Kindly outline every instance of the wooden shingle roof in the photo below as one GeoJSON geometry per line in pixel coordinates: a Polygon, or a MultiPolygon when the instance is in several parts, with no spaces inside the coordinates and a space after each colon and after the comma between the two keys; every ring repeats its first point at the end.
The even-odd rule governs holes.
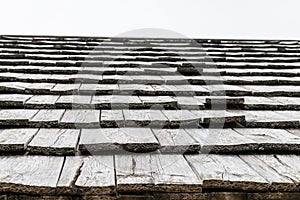
{"type": "Polygon", "coordinates": [[[300,42],[283,40],[236,40],[117,38],[31,36],[0,36],[0,199],[131,199],[135,198],[168,199],[298,199],[300,195],[300,65],[300,42]]]}

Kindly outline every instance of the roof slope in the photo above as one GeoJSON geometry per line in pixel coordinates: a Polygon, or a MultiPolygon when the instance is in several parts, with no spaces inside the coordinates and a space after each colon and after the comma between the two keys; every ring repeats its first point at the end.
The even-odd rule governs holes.
{"type": "Polygon", "coordinates": [[[0,36],[0,198],[32,199],[83,198],[124,199],[128,198],[173,199],[298,199],[300,192],[300,155],[300,41],[208,40],[131,38],[104,38],[25,36],[0,36]]]}

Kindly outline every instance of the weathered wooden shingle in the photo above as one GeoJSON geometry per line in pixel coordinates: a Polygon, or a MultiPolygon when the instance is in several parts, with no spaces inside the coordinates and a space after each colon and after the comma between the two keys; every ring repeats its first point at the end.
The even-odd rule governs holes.
{"type": "Polygon", "coordinates": [[[145,152],[154,151],[159,148],[159,144],[152,132],[150,128],[99,128],[97,129],[84,129],[82,130],[80,139],[79,146],[80,151],[85,152],[89,152],[93,154],[98,152],[99,153],[106,153],[110,151],[113,153],[120,151],[139,152],[137,153],[145,152]]]}
{"type": "Polygon", "coordinates": [[[70,155],[75,154],[77,144],[80,130],[72,129],[40,129],[38,132],[27,146],[27,150],[30,154],[55,155],[70,155]]]}

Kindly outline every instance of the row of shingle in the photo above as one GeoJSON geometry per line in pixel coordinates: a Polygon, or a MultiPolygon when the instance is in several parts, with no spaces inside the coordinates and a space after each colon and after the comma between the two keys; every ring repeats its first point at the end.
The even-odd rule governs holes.
{"type": "Polygon", "coordinates": [[[25,153],[41,155],[65,155],[86,154],[91,154],[124,153],[133,152],[140,153],[149,152],[172,153],[176,154],[206,152],[207,153],[228,153],[232,154],[243,153],[268,153],[289,152],[296,153],[300,152],[300,131],[297,129],[288,129],[290,130],[278,129],[255,128],[249,129],[245,128],[225,129],[162,129],[140,128],[108,128],[86,129],[54,129],[56,128],[46,129],[28,128],[26,129],[6,129],[0,130],[0,153],[13,154],[25,153]]]}
{"type": "Polygon", "coordinates": [[[208,124],[212,123],[221,125],[225,123],[235,123],[237,122],[244,123],[246,117],[242,114],[236,114],[236,112],[209,110],[129,110],[86,110],[82,109],[78,110],[52,109],[2,109],[0,112],[0,126],[45,127],[56,127],[65,128],[86,127],[90,128],[95,127],[139,127],[143,126],[156,127],[175,127],[184,126],[197,127],[201,124],[208,124]]]}
{"type": "Polygon", "coordinates": [[[120,51],[119,53],[112,53],[108,52],[107,54],[92,52],[88,55],[78,55],[74,56],[70,55],[53,55],[43,54],[21,53],[17,52],[11,53],[0,53],[0,59],[15,59],[16,61],[21,60],[34,60],[57,61],[67,61],[65,60],[74,61],[86,60],[91,61],[126,61],[130,62],[134,61],[149,62],[156,62],[160,61],[173,62],[181,62],[185,61],[196,62],[209,62],[213,61],[218,62],[256,62],[254,63],[269,62],[274,63],[278,62],[283,63],[283,62],[290,63],[298,63],[300,60],[299,55],[283,57],[283,55],[277,57],[275,53],[272,57],[266,56],[261,56],[257,57],[253,55],[254,56],[249,57],[245,57],[241,55],[240,57],[227,55],[221,56],[222,55],[216,56],[212,53],[208,55],[201,55],[182,54],[178,52],[177,54],[162,53],[154,55],[139,55],[143,53],[128,52],[128,53],[120,51]]]}
{"type": "Polygon", "coordinates": [[[280,96],[276,97],[242,96],[237,97],[221,96],[137,96],[115,95],[102,95],[98,96],[88,95],[87,96],[81,95],[41,95],[19,94],[0,94],[0,108],[24,108],[58,109],[83,108],[106,109],[150,109],[180,109],[201,110],[207,108],[218,109],[233,108],[238,108],[246,110],[300,110],[300,97],[284,97],[280,96]]]}
{"type": "Polygon", "coordinates": [[[9,156],[0,158],[0,191],[26,194],[51,195],[114,195],[116,192],[121,193],[169,192],[176,193],[202,193],[203,190],[218,191],[275,192],[299,192],[299,161],[299,156],[295,155],[191,155],[184,156],[180,155],[173,155],[149,154],[145,155],[137,154],[131,154],[127,155],[109,155],[82,157],[65,157],[45,156],[9,156]]]}
{"type": "Polygon", "coordinates": [[[38,83],[16,82],[0,82],[0,92],[5,93],[11,93],[20,94],[25,93],[29,94],[50,95],[66,95],[70,94],[93,95],[112,95],[110,94],[120,95],[166,96],[207,96],[211,95],[226,96],[260,96],[271,97],[275,96],[300,97],[300,91],[299,86],[295,85],[230,85],[226,84],[222,85],[221,84],[211,85],[166,85],[148,84],[150,85],[142,84],[91,84],[79,83],[69,84],[57,83],[59,84],[51,83],[38,83]]]}
{"type": "MultiPolygon", "coordinates": [[[[183,74],[179,71],[177,71],[177,67],[159,68],[148,67],[144,66],[134,67],[114,67],[110,66],[106,67],[56,67],[46,66],[48,67],[40,66],[21,66],[0,66],[0,72],[24,73],[29,74],[59,74],[61,77],[61,74],[67,75],[70,74],[74,74],[111,75],[122,75],[126,74],[133,75],[174,75],[183,74]]],[[[224,68],[220,69],[216,68],[206,68],[202,69],[197,67],[198,74],[205,76],[243,76],[281,76],[284,80],[286,76],[287,77],[296,77],[300,75],[300,69],[269,69],[251,68],[247,69],[231,68],[224,68]]]]}
{"type": "Polygon", "coordinates": [[[300,77],[289,77],[267,76],[244,76],[240,77],[232,76],[218,76],[217,74],[214,76],[184,76],[180,74],[166,75],[135,75],[130,73],[122,75],[108,75],[98,74],[98,75],[87,73],[83,70],[83,74],[38,74],[16,73],[6,72],[0,73],[0,82],[21,82],[44,83],[77,83],[84,82],[82,83],[116,84],[154,84],[181,85],[187,84],[196,85],[205,85],[220,84],[245,85],[300,85],[300,77]]]}

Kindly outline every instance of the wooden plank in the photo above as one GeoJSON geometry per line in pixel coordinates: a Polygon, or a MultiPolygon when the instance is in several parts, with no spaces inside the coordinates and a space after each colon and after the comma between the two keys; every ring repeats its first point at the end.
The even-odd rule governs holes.
{"type": "Polygon", "coordinates": [[[111,95],[114,91],[118,91],[119,88],[118,85],[114,84],[82,84],[80,87],[80,94],[88,94],[92,95],[96,94],[103,95],[111,95]]]}
{"type": "Polygon", "coordinates": [[[145,126],[152,127],[158,127],[156,126],[162,127],[164,126],[167,120],[167,119],[160,110],[130,110],[124,109],[123,112],[124,117],[125,121],[125,126],[134,127],[141,127],[145,126]]]}
{"type": "Polygon", "coordinates": [[[201,152],[204,153],[228,153],[241,152],[254,151],[258,149],[258,145],[252,140],[248,138],[244,138],[244,137],[233,130],[229,128],[223,129],[216,129],[208,128],[206,129],[186,129],[187,133],[194,139],[199,146],[201,146],[201,152]]]}
{"type": "Polygon", "coordinates": [[[61,84],[60,83],[56,84],[51,90],[51,93],[54,94],[65,95],[69,94],[73,94],[77,92],[78,92],[80,86],[81,85],[77,83],[75,84],[61,84]]]}
{"type": "Polygon", "coordinates": [[[47,109],[51,109],[55,108],[55,103],[59,96],[55,95],[35,95],[32,97],[24,103],[25,108],[29,108],[36,109],[40,108],[47,109]]]}
{"type": "Polygon", "coordinates": [[[119,90],[118,91],[116,90],[115,89],[114,94],[129,95],[137,94],[138,95],[154,95],[155,93],[154,89],[152,85],[136,84],[119,84],[118,86],[119,90]]]}
{"type": "Polygon", "coordinates": [[[0,90],[1,92],[20,93],[25,93],[25,89],[30,83],[14,82],[1,82],[0,85],[0,90]]]}
{"type": "Polygon", "coordinates": [[[285,130],[281,129],[256,128],[235,128],[234,130],[241,134],[243,138],[247,138],[251,140],[256,143],[258,147],[257,151],[270,151],[275,152],[280,151],[284,152],[289,151],[299,151],[300,149],[300,137],[298,137],[292,134],[285,130]]]}
{"type": "Polygon", "coordinates": [[[246,86],[242,86],[244,87],[252,91],[253,91],[253,95],[258,96],[295,96],[299,96],[300,94],[299,90],[300,88],[298,86],[294,86],[288,85],[290,86],[282,85],[271,85],[273,86],[262,85],[256,86],[248,85],[246,86]]]}
{"type": "Polygon", "coordinates": [[[294,127],[299,127],[299,120],[291,118],[292,115],[293,116],[292,112],[290,116],[283,115],[278,113],[279,112],[271,111],[262,111],[252,110],[254,111],[242,110],[244,111],[239,112],[244,114],[246,118],[246,126],[248,127],[261,128],[275,128],[294,127]]]}
{"type": "Polygon", "coordinates": [[[183,126],[184,127],[188,126],[191,127],[198,127],[198,125],[201,121],[201,118],[196,116],[192,111],[186,110],[162,110],[163,114],[167,117],[168,122],[168,126],[173,127],[183,126]]]}
{"type": "Polygon", "coordinates": [[[124,116],[123,115],[123,111],[121,110],[101,110],[101,114],[100,123],[101,127],[123,127],[125,124],[124,116]]]}
{"type": "Polygon", "coordinates": [[[0,111],[0,125],[11,126],[27,125],[29,121],[39,110],[21,109],[16,109],[12,110],[8,109],[3,109],[1,110],[0,111]]]}
{"type": "Polygon", "coordinates": [[[114,165],[113,156],[109,155],[100,155],[102,156],[83,157],[83,164],[80,170],[80,173],[75,183],[75,187],[79,189],[79,193],[83,193],[89,195],[113,194],[114,194],[115,190],[115,182],[114,165]]]}
{"type": "Polygon", "coordinates": [[[33,139],[32,140],[28,145],[27,147],[27,151],[31,154],[48,155],[74,155],[76,151],[76,148],[80,131],[81,130],[71,129],[40,129],[33,139]]]}
{"type": "Polygon", "coordinates": [[[192,113],[198,117],[202,119],[201,120],[200,122],[206,124],[215,124],[234,123],[238,122],[240,123],[244,123],[245,119],[245,115],[244,117],[243,113],[237,113],[232,111],[218,110],[191,110],[192,113]]]}
{"type": "Polygon", "coordinates": [[[202,192],[202,181],[193,171],[183,156],[184,155],[166,154],[151,154],[151,164],[153,175],[154,182],[155,186],[155,191],[160,192],[202,192]]]}
{"type": "Polygon", "coordinates": [[[75,128],[73,127],[80,128],[86,127],[88,128],[95,127],[99,127],[100,111],[101,110],[85,110],[81,109],[79,110],[66,110],[59,124],[59,126],[64,127],[75,128]]]}
{"type": "Polygon", "coordinates": [[[182,153],[189,152],[187,153],[194,152],[198,152],[200,149],[200,145],[183,129],[152,129],[153,132],[158,140],[160,144],[160,151],[164,153],[182,153]]]}
{"type": "Polygon", "coordinates": [[[45,195],[50,194],[54,195],[56,190],[56,186],[62,167],[64,159],[63,157],[47,156],[10,156],[6,157],[0,157],[0,192],[11,192],[27,194],[32,194],[45,195]]]}
{"type": "Polygon", "coordinates": [[[116,95],[102,95],[100,96],[93,96],[92,103],[91,103],[95,108],[100,109],[124,109],[129,108],[131,109],[140,108],[142,107],[142,103],[140,99],[136,96],[116,95]]]}
{"type": "Polygon", "coordinates": [[[26,84],[25,93],[34,94],[49,94],[51,90],[55,85],[54,83],[31,83],[27,85],[26,84]]]}
{"type": "MultiPolygon", "coordinates": [[[[267,164],[265,163],[267,162],[269,163],[270,161],[265,161],[260,159],[264,159],[269,160],[271,159],[267,157],[272,155],[265,156],[261,156],[260,158],[254,155],[241,155],[240,157],[250,166],[269,182],[270,185],[270,189],[274,191],[295,191],[296,187],[294,183],[286,174],[282,174],[278,173],[275,169],[267,164]]],[[[276,165],[276,159],[273,159],[272,162],[273,162],[272,166],[276,165]]]]}
{"type": "Polygon", "coordinates": [[[82,129],[79,145],[79,150],[84,153],[88,152],[93,154],[98,153],[102,153],[122,151],[137,152],[141,153],[144,152],[151,152],[156,150],[159,148],[159,144],[152,132],[150,128],[100,128],[98,129],[82,129]]]}
{"type": "Polygon", "coordinates": [[[73,108],[92,108],[91,101],[92,96],[88,95],[61,95],[55,103],[55,106],[58,108],[63,108],[65,109],[70,108],[68,109],[73,108]]]}
{"type": "Polygon", "coordinates": [[[204,98],[206,99],[206,104],[212,104],[219,105],[217,104],[234,105],[240,105],[244,104],[244,98],[246,97],[238,97],[222,96],[212,96],[204,98]]]}
{"type": "Polygon", "coordinates": [[[1,108],[10,107],[23,107],[25,101],[32,97],[32,95],[24,94],[0,94],[0,104],[1,108]]]}
{"type": "Polygon", "coordinates": [[[178,155],[172,154],[168,155],[156,154],[148,154],[144,155],[136,154],[131,154],[127,155],[116,155],[116,174],[118,187],[118,191],[123,192],[136,192],[140,193],[148,191],[173,192],[201,192],[201,181],[194,173],[185,160],[182,155],[178,155]]]}
{"type": "Polygon", "coordinates": [[[2,129],[0,133],[0,152],[13,152],[24,151],[27,147],[28,144],[32,139],[36,133],[37,133],[38,129],[27,129],[21,128],[23,129],[2,129]]]}
{"type": "MultiPolygon", "coordinates": [[[[292,168],[298,172],[298,173],[294,174],[298,176],[299,174],[300,169],[299,167],[299,163],[300,159],[299,155],[293,155],[289,154],[291,155],[275,155],[276,159],[278,159],[278,161],[285,165],[286,165],[290,168],[292,168]]],[[[297,185],[299,182],[300,181],[296,181],[297,185]]]]}
{"type": "Polygon", "coordinates": [[[190,97],[180,96],[176,96],[176,98],[178,103],[178,107],[182,110],[189,110],[193,109],[200,110],[205,109],[205,104],[204,106],[205,100],[203,97],[198,96],[190,97]]]}
{"type": "Polygon", "coordinates": [[[78,175],[80,174],[80,168],[82,167],[83,163],[83,157],[79,156],[67,156],[65,159],[65,161],[58,181],[56,187],[56,192],[57,194],[70,195],[74,195],[75,192],[76,194],[76,190],[74,190],[74,185],[78,175]]]}
{"type": "Polygon", "coordinates": [[[157,108],[162,107],[166,109],[175,108],[177,108],[178,107],[177,102],[175,98],[170,96],[139,96],[139,98],[145,107],[148,108],[155,109],[157,106],[157,108]]]}
{"type": "Polygon", "coordinates": [[[141,193],[154,190],[154,180],[152,171],[151,158],[150,154],[130,154],[128,155],[116,155],[115,158],[116,177],[117,187],[119,192],[136,192],[141,193]]]}
{"type": "Polygon", "coordinates": [[[244,107],[245,109],[249,109],[258,110],[263,109],[274,110],[282,108],[284,104],[273,99],[265,97],[249,96],[245,97],[243,98],[245,98],[244,107]]]}
{"type": "Polygon", "coordinates": [[[35,127],[46,127],[50,128],[53,127],[57,127],[59,124],[59,122],[65,111],[66,110],[60,109],[41,109],[33,118],[29,120],[29,125],[35,127]]]}
{"type": "Polygon", "coordinates": [[[212,189],[231,190],[254,191],[267,191],[269,186],[268,182],[255,171],[251,168],[237,156],[233,155],[210,155],[201,154],[197,155],[187,155],[185,156],[187,160],[192,167],[197,173],[199,177],[203,180],[203,188],[212,189]]]}

